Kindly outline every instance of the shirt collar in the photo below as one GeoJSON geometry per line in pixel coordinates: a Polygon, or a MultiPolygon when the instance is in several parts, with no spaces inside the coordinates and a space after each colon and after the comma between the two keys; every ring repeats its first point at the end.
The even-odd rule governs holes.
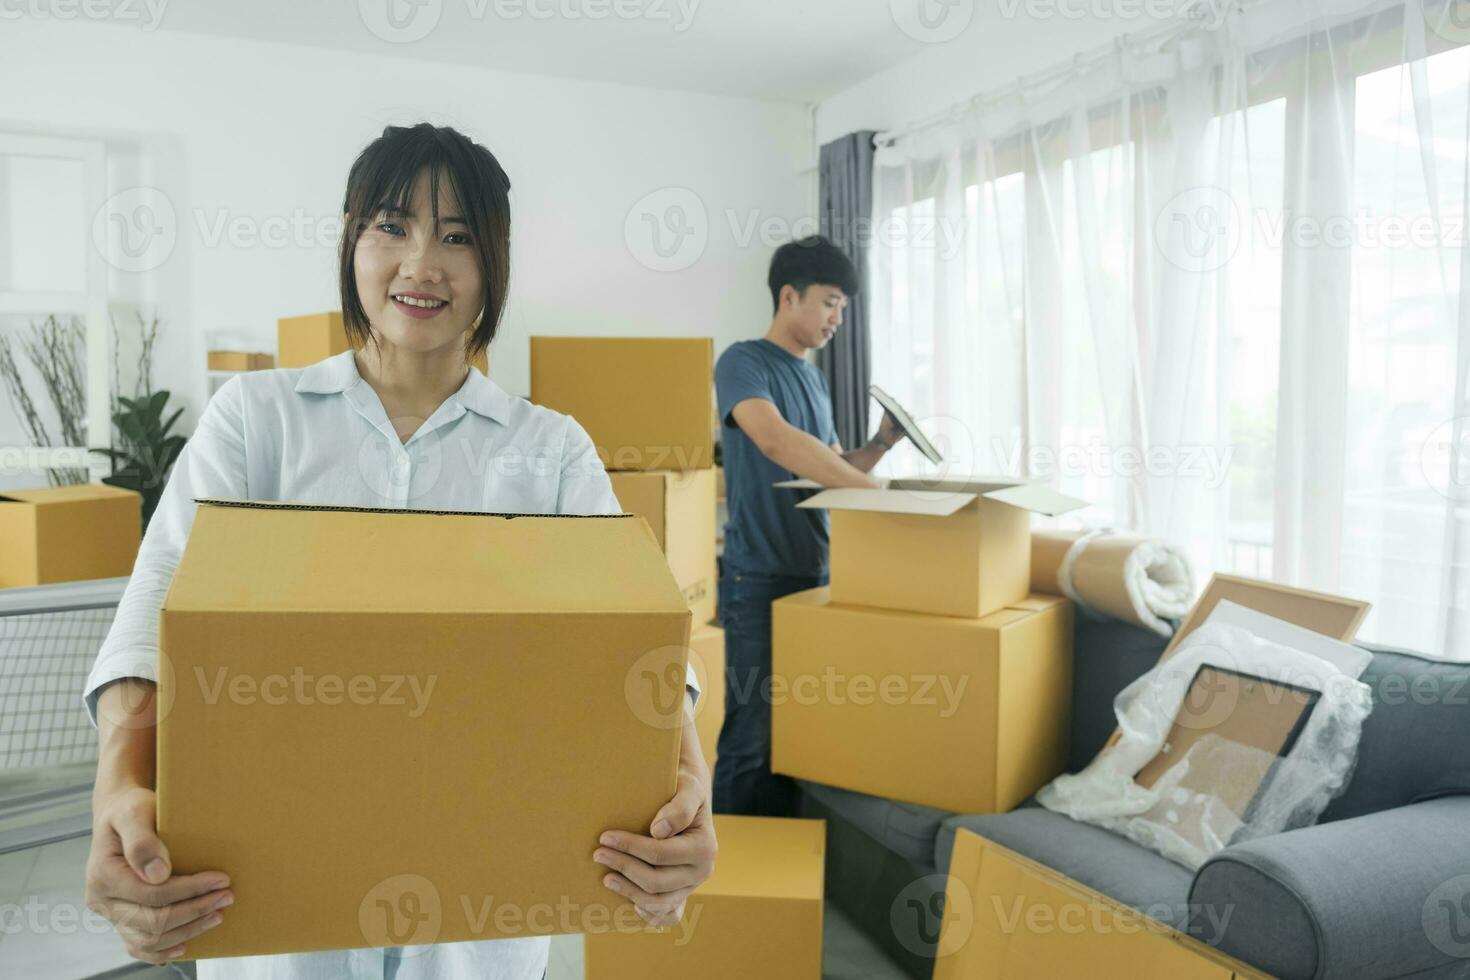
{"type": "MultiPolygon", "coordinates": [[[[295,387],[297,393],[336,394],[346,392],[363,382],[357,369],[353,351],[349,350],[325,359],[302,370],[295,387]]],[[[450,398],[468,410],[502,424],[508,424],[511,406],[511,396],[476,368],[471,367],[464,383],[450,398]]]]}

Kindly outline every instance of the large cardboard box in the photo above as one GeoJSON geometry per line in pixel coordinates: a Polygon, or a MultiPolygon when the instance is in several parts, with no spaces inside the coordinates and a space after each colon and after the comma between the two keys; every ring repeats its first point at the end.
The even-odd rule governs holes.
{"type": "MultiPolygon", "coordinates": [[[[834,602],[963,617],[981,617],[1027,597],[1030,585],[1030,515],[1055,516],[1086,506],[1085,502],[1058,493],[1043,485],[1004,479],[978,477],[949,480],[894,479],[880,489],[841,488],[824,490],[798,503],[797,507],[831,511],[830,583],[834,602]]],[[[810,481],[790,481],[777,486],[808,486],[810,481]]]]}
{"type": "Polygon", "coordinates": [[[86,484],[0,492],[0,589],[69,581],[130,576],[141,540],[142,496],[133,491],[102,484],[86,484]]]}
{"type": "Polygon", "coordinates": [[[1060,976],[1153,980],[1264,980],[1264,974],[1058,873],[962,828],[957,834],[950,867],[933,980],[1053,980],[1060,976]]]}
{"type": "Polygon", "coordinates": [[[608,470],[678,470],[707,469],[713,467],[713,341],[709,338],[531,337],[531,401],[572,416],[587,430],[608,470]]]}
{"type": "Polygon", "coordinates": [[[230,874],[237,899],[219,927],[189,942],[191,956],[204,957],[487,939],[534,933],[575,932],[608,919],[623,901],[601,884],[605,870],[590,859],[601,832],[614,827],[642,831],[674,793],[691,616],[643,522],[633,517],[503,516],[206,501],[202,503],[161,613],[160,712],[157,758],[158,828],[179,874],[218,868],[230,874]]]}
{"type": "Polygon", "coordinates": [[[702,980],[820,980],[821,958],[825,821],[719,815],[715,823],[720,849],[713,875],[689,897],[682,922],[662,930],[588,933],[585,942],[585,980],[646,980],[678,977],[702,980]]]}
{"type": "Polygon", "coordinates": [[[1016,806],[1064,769],[1069,742],[1072,679],[1073,607],[1067,599],[1036,595],[980,619],[923,615],[835,604],[826,587],[786,596],[773,604],[772,768],[776,772],[878,796],[965,813],[1004,812],[1016,806]]]}
{"type": "Polygon", "coordinates": [[[726,702],[725,657],[725,637],[723,629],[713,623],[693,628],[690,641],[691,661],[695,666],[700,692],[696,705],[695,723],[704,758],[712,774],[716,762],[718,738],[723,724],[726,702]]]}
{"type": "Polygon", "coordinates": [[[693,613],[695,623],[706,623],[715,616],[717,593],[715,548],[716,544],[714,470],[615,472],[609,474],[614,492],[625,511],[645,518],[666,555],[671,569],[693,613]]]}
{"type": "MultiPolygon", "coordinates": [[[[278,348],[277,359],[281,368],[306,367],[353,348],[345,330],[343,315],[340,310],[278,319],[278,348]]],[[[488,376],[488,357],[484,351],[469,362],[488,376]]]]}

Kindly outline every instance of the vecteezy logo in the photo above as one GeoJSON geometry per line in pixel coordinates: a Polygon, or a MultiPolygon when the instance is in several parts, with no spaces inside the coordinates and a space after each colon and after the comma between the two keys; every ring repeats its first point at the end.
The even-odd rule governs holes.
{"type": "Polygon", "coordinates": [[[378,882],[364,897],[359,906],[359,925],[368,945],[376,947],[399,946],[420,946],[431,943],[436,939],[442,925],[442,904],[437,888],[425,877],[415,874],[400,874],[378,882]]]}
{"type": "Polygon", "coordinates": [[[1242,220],[1239,208],[1231,195],[1218,187],[1200,187],[1181,192],[1164,205],[1157,217],[1154,230],[1157,244],[1167,261],[1186,272],[1203,273],[1215,271],[1225,266],[1234,256],[1240,245],[1242,234],[1242,220]]]}
{"type": "Polygon", "coordinates": [[[132,187],[114,194],[105,201],[94,216],[92,227],[93,244],[104,260],[120,271],[134,273],[146,272],[160,267],[171,255],[177,240],[177,221],[172,203],[162,191],[151,187],[132,187]]]}
{"type": "Polygon", "coordinates": [[[654,728],[667,729],[681,727],[684,719],[683,705],[685,694],[687,674],[683,665],[686,657],[691,656],[690,650],[681,646],[666,646],[651,650],[639,657],[625,675],[625,699],[637,719],[654,728]]]}
{"type": "Polygon", "coordinates": [[[411,43],[421,40],[435,29],[442,13],[442,0],[358,0],[359,15],[364,24],[372,34],[389,43],[411,43]]]}
{"type": "Polygon", "coordinates": [[[1470,416],[1447,420],[1432,431],[1421,448],[1420,467],[1426,481],[1434,490],[1449,499],[1457,501],[1470,499],[1470,416]]]}
{"type": "Polygon", "coordinates": [[[634,258],[645,267],[658,272],[680,271],[693,265],[702,255],[708,243],[709,223],[704,202],[691,190],[680,187],[668,187],[652,192],[635,203],[626,216],[624,231],[626,244],[634,258]]]}
{"type": "Polygon", "coordinates": [[[1434,946],[1448,956],[1464,959],[1470,958],[1470,875],[1461,875],[1444,882],[1434,889],[1424,903],[1422,914],[1422,925],[1426,935],[1434,946]]]}
{"type": "Polygon", "coordinates": [[[1425,19],[1433,32],[1451,43],[1458,44],[1470,43],[1470,0],[1443,0],[1443,2],[1432,2],[1424,4],[1425,19]]]}
{"type": "Polygon", "coordinates": [[[972,899],[967,888],[945,874],[932,874],[912,881],[896,895],[890,907],[890,926],[895,937],[903,947],[915,955],[941,957],[952,954],[967,942],[973,928],[974,913],[972,899]]]}
{"type": "Polygon", "coordinates": [[[890,14],[895,23],[903,33],[916,40],[926,43],[941,43],[954,39],[969,25],[974,13],[974,0],[890,0],[890,14]]]}

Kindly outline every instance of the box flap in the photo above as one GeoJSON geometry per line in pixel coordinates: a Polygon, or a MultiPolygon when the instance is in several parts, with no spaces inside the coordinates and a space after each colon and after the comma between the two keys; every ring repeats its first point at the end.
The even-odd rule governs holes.
{"type": "Polygon", "coordinates": [[[974,492],[888,489],[837,488],[822,491],[796,505],[800,508],[875,512],[943,517],[952,515],[978,498],[974,492]]]}
{"type": "Polygon", "coordinates": [[[1054,517],[1088,506],[1088,502],[1059,493],[1044,484],[1027,483],[983,493],[983,497],[1038,514],[1054,517]]]}
{"type": "Polygon", "coordinates": [[[824,489],[823,485],[813,480],[801,478],[773,483],[772,486],[776,488],[791,489],[821,490],[824,489]]]}
{"type": "Polygon", "coordinates": [[[425,612],[688,612],[660,550],[640,518],[627,515],[587,516],[508,515],[202,500],[165,606],[169,610],[425,612]],[[394,555],[393,565],[386,565],[384,555],[394,555]]]}

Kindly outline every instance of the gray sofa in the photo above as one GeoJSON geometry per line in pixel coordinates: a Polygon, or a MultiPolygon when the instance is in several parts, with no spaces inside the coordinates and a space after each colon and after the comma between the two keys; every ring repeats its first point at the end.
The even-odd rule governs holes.
{"type": "MultiPolygon", "coordinates": [[[[1373,649],[1374,660],[1362,679],[1374,689],[1375,707],[1364,728],[1357,768],[1350,783],[1315,826],[1229,847],[1194,873],[1107,831],[1072,821],[1030,803],[1006,814],[964,815],[881,799],[814,783],[803,783],[803,815],[828,819],[828,896],[915,978],[930,977],[946,870],[957,829],[968,828],[1277,977],[1352,980],[1389,977],[1470,978],[1470,665],[1431,661],[1400,650],[1373,649]]],[[[1070,770],[1085,767],[1113,731],[1112,699],[1158,660],[1165,642],[1148,632],[1116,621],[1097,622],[1078,616],[1070,770]]]]}

